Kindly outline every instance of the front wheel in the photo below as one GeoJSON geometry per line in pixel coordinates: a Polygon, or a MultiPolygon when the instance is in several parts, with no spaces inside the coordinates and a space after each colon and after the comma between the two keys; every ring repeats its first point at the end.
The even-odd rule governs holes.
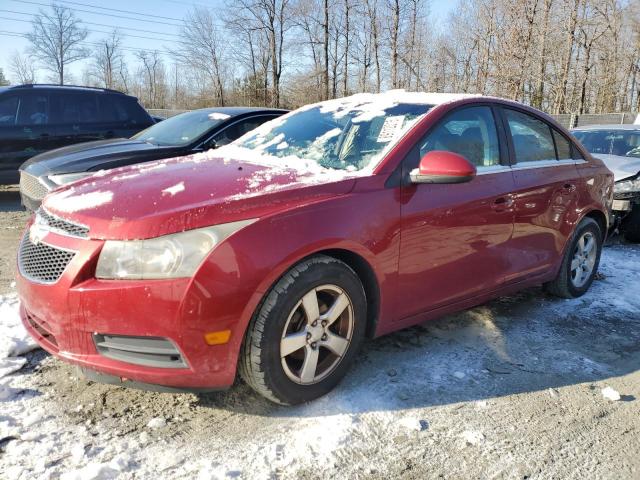
{"type": "Polygon", "coordinates": [[[300,263],[287,272],[269,292],[250,323],[241,353],[239,368],[242,378],[256,391],[274,402],[291,405],[312,400],[325,394],[335,387],[346,373],[356,354],[364,336],[366,317],[366,299],[362,285],[356,273],[343,262],[328,256],[316,256],[300,263]]]}
{"type": "Polygon", "coordinates": [[[576,298],[581,296],[588,290],[594,279],[598,269],[602,248],[603,236],[600,227],[596,221],[590,218],[584,218],[578,225],[570,242],[565,252],[560,270],[556,278],[552,281],[545,285],[547,290],[554,295],[564,298],[576,298]]]}

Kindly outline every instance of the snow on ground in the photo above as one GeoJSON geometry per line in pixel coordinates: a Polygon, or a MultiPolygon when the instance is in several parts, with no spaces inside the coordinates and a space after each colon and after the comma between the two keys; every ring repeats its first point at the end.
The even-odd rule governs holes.
{"type": "MultiPolygon", "coordinates": [[[[39,350],[16,358],[25,368],[0,378],[0,478],[14,479],[209,478],[435,478],[439,476],[458,478],[632,478],[637,469],[640,448],[637,398],[640,394],[640,247],[617,244],[604,249],[600,277],[585,297],[560,301],[535,288],[470,310],[368,342],[346,380],[334,391],[311,404],[290,408],[272,405],[239,383],[227,392],[202,395],[152,393],[90,383],[76,376],[74,369],[39,350]]],[[[0,365],[32,348],[18,322],[16,297],[10,295],[0,300],[0,365]]]]}

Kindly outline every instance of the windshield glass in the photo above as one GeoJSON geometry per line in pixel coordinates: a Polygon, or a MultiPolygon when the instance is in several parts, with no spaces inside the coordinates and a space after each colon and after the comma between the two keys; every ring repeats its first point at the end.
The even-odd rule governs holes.
{"type": "Polygon", "coordinates": [[[201,111],[186,112],[164,120],[133,136],[132,138],[161,146],[183,146],[197,140],[204,134],[217,125],[231,117],[229,115],[208,110],[201,111]]]}
{"type": "Polygon", "coordinates": [[[606,154],[619,156],[636,157],[640,157],[640,130],[628,130],[604,129],[602,130],[577,130],[572,132],[576,138],[580,141],[589,152],[593,154],[606,154]]]}
{"type": "Polygon", "coordinates": [[[235,146],[249,149],[264,156],[279,159],[281,164],[287,164],[294,167],[296,163],[315,162],[321,167],[339,170],[351,171],[370,170],[375,166],[390,147],[423,115],[432,107],[425,104],[398,103],[387,101],[382,102],[356,96],[312,105],[301,109],[264,125],[235,141],[235,146]]]}

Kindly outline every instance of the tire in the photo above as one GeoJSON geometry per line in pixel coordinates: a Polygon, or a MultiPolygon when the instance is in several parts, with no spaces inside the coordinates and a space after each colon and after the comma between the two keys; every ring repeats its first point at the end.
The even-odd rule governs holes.
{"type": "Polygon", "coordinates": [[[337,385],[347,372],[354,359],[364,338],[366,323],[366,297],[361,281],[355,272],[343,262],[329,256],[315,256],[303,261],[289,270],[269,291],[256,311],[249,325],[241,350],[239,361],[239,372],[243,380],[257,392],[273,402],[290,405],[311,401],[327,393],[337,385]],[[332,319],[331,307],[335,307],[332,312],[342,312],[336,319],[332,319]],[[290,351],[285,356],[281,357],[281,352],[290,351]]]}
{"type": "Polygon", "coordinates": [[[545,285],[546,290],[553,295],[563,298],[577,298],[587,292],[595,277],[599,264],[602,248],[603,236],[599,224],[591,218],[584,218],[578,225],[566,249],[560,269],[556,278],[545,285]],[[578,254],[581,240],[588,246],[589,239],[593,239],[593,256],[583,257],[578,254]],[[575,268],[574,260],[578,265],[585,265],[590,268],[588,273],[581,267],[575,268]]]}
{"type": "Polygon", "coordinates": [[[634,205],[633,209],[623,221],[621,227],[625,240],[632,243],[640,243],[640,205],[634,205]]]}

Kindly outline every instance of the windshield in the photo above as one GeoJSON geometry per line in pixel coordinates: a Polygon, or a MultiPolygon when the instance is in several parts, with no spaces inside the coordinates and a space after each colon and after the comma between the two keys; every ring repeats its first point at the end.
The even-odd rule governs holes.
{"type": "Polygon", "coordinates": [[[293,164],[308,161],[315,162],[321,167],[339,170],[356,171],[373,168],[383,156],[387,148],[394,144],[410,127],[416,120],[430,109],[429,105],[358,100],[353,96],[346,99],[335,100],[306,107],[274,121],[270,122],[240,138],[234,145],[258,152],[262,155],[281,159],[282,163],[293,164]]]}
{"type": "Polygon", "coordinates": [[[132,138],[161,146],[183,146],[197,140],[211,129],[229,118],[229,115],[209,110],[201,111],[186,112],[164,120],[133,136],[132,138]]]}
{"type": "Polygon", "coordinates": [[[630,130],[604,129],[602,130],[577,130],[572,132],[576,138],[580,141],[589,152],[593,154],[606,154],[619,156],[636,157],[640,157],[640,130],[630,130]]]}

